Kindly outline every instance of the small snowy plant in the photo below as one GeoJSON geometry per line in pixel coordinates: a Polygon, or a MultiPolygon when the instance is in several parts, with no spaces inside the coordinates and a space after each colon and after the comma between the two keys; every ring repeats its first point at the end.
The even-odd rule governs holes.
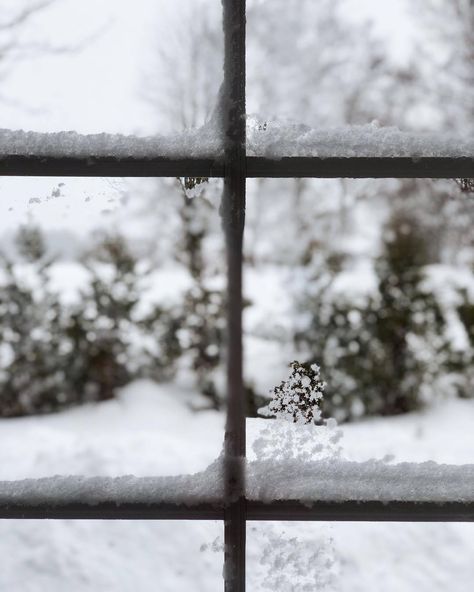
{"type": "Polygon", "coordinates": [[[267,407],[260,410],[261,414],[276,419],[265,423],[253,445],[253,450],[258,460],[317,460],[338,457],[341,451],[339,444],[343,432],[337,428],[337,422],[333,419],[322,420],[321,407],[326,383],[321,379],[319,366],[315,364],[302,363],[295,361],[290,364],[291,371],[290,376],[271,391],[272,399],[267,407]]]}
{"type": "Polygon", "coordinates": [[[320,369],[318,365],[294,361],[290,365],[292,371],[288,379],[283,381],[273,389],[273,398],[268,407],[268,411],[277,418],[300,424],[311,424],[321,419],[320,403],[324,395],[325,384],[320,377],[320,369]]]}
{"type": "MultiPolygon", "coordinates": [[[[260,410],[264,415],[274,417],[274,421],[267,421],[253,445],[253,450],[259,462],[270,472],[275,471],[279,462],[302,463],[318,460],[327,461],[339,457],[341,452],[339,442],[343,431],[336,429],[337,423],[334,419],[322,420],[320,410],[325,388],[318,365],[295,361],[290,364],[291,371],[290,376],[271,391],[272,399],[266,408],[260,410]]],[[[261,531],[262,539],[260,565],[262,588],[280,592],[323,590],[332,590],[339,567],[332,540],[326,533],[304,540],[281,533],[273,525],[263,525],[261,531]]]]}

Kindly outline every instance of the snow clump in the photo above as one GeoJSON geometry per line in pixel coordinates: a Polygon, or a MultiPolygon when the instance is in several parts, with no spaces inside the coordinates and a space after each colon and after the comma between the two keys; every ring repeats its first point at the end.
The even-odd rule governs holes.
{"type": "Polygon", "coordinates": [[[270,417],[274,417],[275,421],[265,422],[265,426],[253,444],[253,450],[258,461],[271,460],[279,461],[290,460],[312,461],[339,457],[341,453],[339,442],[342,437],[342,431],[337,428],[337,422],[332,418],[322,421],[320,408],[326,384],[321,378],[318,364],[302,363],[295,361],[290,364],[292,371],[289,378],[273,389],[273,397],[268,406],[260,410],[261,414],[270,417]]]}

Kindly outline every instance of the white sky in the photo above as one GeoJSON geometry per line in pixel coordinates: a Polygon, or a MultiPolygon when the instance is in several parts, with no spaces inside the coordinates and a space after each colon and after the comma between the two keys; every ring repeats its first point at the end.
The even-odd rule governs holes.
{"type": "MultiPolygon", "coordinates": [[[[153,70],[153,55],[157,47],[166,42],[166,31],[176,25],[176,18],[188,3],[202,0],[58,0],[49,8],[39,13],[24,31],[24,38],[59,46],[66,45],[72,46],[85,41],[84,48],[79,51],[53,55],[43,54],[15,64],[2,81],[1,95],[7,99],[0,102],[0,128],[41,131],[75,130],[84,133],[99,132],[149,134],[158,130],[158,122],[152,106],[144,100],[141,92],[153,70]]],[[[116,209],[119,204],[119,195],[110,182],[102,179],[0,178],[0,231],[11,229],[30,218],[48,228],[67,228],[81,232],[106,222],[102,212],[116,209]],[[46,199],[61,180],[65,183],[59,199],[46,199]]],[[[403,0],[378,2],[374,0],[348,0],[356,18],[368,18],[373,15],[380,30],[392,39],[395,53],[402,56],[410,35],[409,27],[403,26],[403,0]]],[[[0,0],[0,9],[18,5],[21,0],[0,0]]]]}
{"type": "Polygon", "coordinates": [[[409,11],[410,0],[346,0],[349,10],[356,19],[371,21],[374,25],[378,34],[387,41],[393,58],[398,61],[403,62],[409,57],[412,51],[413,41],[420,33],[416,28],[415,23],[407,16],[409,11]]]}
{"type": "MultiPolygon", "coordinates": [[[[157,130],[157,122],[152,108],[139,95],[152,63],[154,49],[160,42],[159,31],[165,29],[166,14],[180,7],[179,0],[58,0],[53,6],[37,14],[24,32],[24,38],[45,41],[56,46],[66,45],[72,47],[86,40],[82,50],[53,55],[44,54],[16,64],[3,81],[2,95],[7,97],[7,101],[0,102],[0,128],[45,131],[74,130],[84,133],[104,132],[148,134],[157,130]]],[[[66,228],[81,232],[96,226],[110,223],[110,212],[119,206],[119,195],[113,186],[118,182],[100,179],[0,178],[0,230],[10,229],[31,218],[46,228],[66,228]],[[58,199],[46,199],[61,180],[65,183],[58,199]]]]}
{"type": "Polygon", "coordinates": [[[19,101],[17,105],[0,105],[0,127],[29,129],[39,131],[55,131],[70,129],[85,133],[101,132],[136,133],[151,133],[154,127],[153,112],[139,96],[154,49],[160,42],[158,31],[165,17],[160,17],[168,9],[181,3],[177,0],[57,0],[53,6],[39,13],[24,32],[24,37],[46,41],[52,45],[73,47],[82,42],[84,47],[78,51],[52,55],[44,55],[16,64],[3,83],[3,94],[19,101]]]}

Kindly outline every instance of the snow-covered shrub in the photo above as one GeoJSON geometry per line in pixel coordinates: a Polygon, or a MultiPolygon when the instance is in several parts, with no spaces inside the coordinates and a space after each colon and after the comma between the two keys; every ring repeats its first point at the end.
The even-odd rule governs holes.
{"type": "MultiPolygon", "coordinates": [[[[290,364],[291,370],[290,376],[273,389],[271,402],[261,411],[265,415],[274,417],[274,421],[266,421],[253,445],[253,450],[258,461],[268,464],[269,471],[275,462],[288,460],[305,462],[323,459],[334,459],[340,456],[341,451],[339,444],[342,434],[341,430],[336,429],[337,423],[332,419],[322,422],[320,409],[326,385],[321,379],[319,366],[315,364],[303,364],[295,361],[290,364]]],[[[278,531],[271,525],[264,525],[260,532],[262,537],[260,562],[263,579],[262,588],[276,591],[325,590],[332,589],[337,571],[338,565],[332,540],[326,533],[320,533],[309,540],[302,540],[298,537],[290,537],[278,531]]]]}
{"type": "Polygon", "coordinates": [[[29,263],[41,263],[45,264],[46,253],[47,251],[45,242],[41,229],[31,224],[19,226],[15,239],[15,243],[19,256],[25,261],[29,263]]]}
{"type": "Polygon", "coordinates": [[[273,389],[273,397],[268,406],[269,413],[277,418],[300,424],[310,424],[319,421],[321,417],[320,405],[326,384],[320,380],[320,368],[315,364],[302,363],[295,361],[290,364],[292,371],[288,379],[283,381],[273,389]]]}
{"type": "Polygon", "coordinates": [[[458,395],[463,398],[474,398],[474,301],[467,290],[461,290],[458,294],[459,298],[459,302],[456,308],[456,312],[463,328],[467,342],[463,348],[459,348],[454,351],[450,352],[449,361],[449,368],[452,374],[454,385],[458,395]]]}
{"type": "Polygon", "coordinates": [[[0,414],[7,415],[48,412],[69,404],[113,398],[118,388],[137,378],[149,378],[159,381],[173,378],[179,358],[195,378],[197,386],[216,409],[220,407],[223,398],[216,385],[216,373],[221,363],[225,324],[224,291],[210,285],[204,275],[199,224],[192,220],[193,209],[188,213],[186,258],[193,284],[175,305],[163,307],[158,303],[141,306],[142,297],[148,287],[150,268],[133,255],[123,236],[102,234],[80,261],[87,271],[86,278],[75,303],[64,301],[50,289],[49,273],[52,263],[47,260],[43,237],[38,227],[21,227],[16,241],[17,260],[13,263],[3,259],[0,292],[0,414]]]}
{"type": "Polygon", "coordinates": [[[77,390],[83,389],[85,400],[100,400],[112,398],[117,388],[127,383],[132,376],[128,364],[127,331],[131,313],[137,302],[137,279],[135,269],[136,262],[128,250],[123,240],[116,236],[106,236],[85,256],[84,263],[90,274],[91,280],[87,288],[81,291],[81,298],[75,310],[71,313],[66,332],[74,347],[75,357],[69,371],[70,377],[77,390]]]}
{"type": "Polygon", "coordinates": [[[89,281],[81,291],[79,302],[67,305],[51,288],[50,273],[52,262],[46,260],[46,251],[40,229],[29,226],[20,228],[16,241],[18,260],[14,263],[2,258],[0,294],[0,415],[8,416],[50,412],[68,405],[114,397],[118,388],[135,378],[150,377],[158,381],[173,376],[176,359],[182,354],[177,336],[181,322],[169,311],[155,306],[153,310],[141,315],[137,312],[142,281],[147,276],[121,236],[104,236],[85,258],[84,263],[89,272],[89,281]]]}
{"type": "Polygon", "coordinates": [[[321,380],[319,365],[303,363],[295,361],[290,364],[291,372],[290,377],[272,390],[272,398],[267,406],[260,410],[262,415],[276,419],[266,422],[253,444],[253,450],[258,460],[262,461],[287,460],[298,459],[303,461],[338,457],[340,453],[339,442],[342,436],[342,431],[337,429],[337,422],[332,418],[322,421],[321,410],[326,383],[321,380]]]}
{"type": "Polygon", "coordinates": [[[399,213],[394,214],[384,230],[382,252],[375,263],[376,289],[362,298],[356,298],[350,291],[342,292],[333,290],[334,281],[338,276],[338,271],[325,270],[326,282],[319,281],[319,290],[314,294],[307,294],[301,303],[309,321],[296,336],[296,342],[308,355],[309,359],[318,359],[328,379],[329,385],[323,407],[325,412],[342,420],[350,420],[365,415],[392,415],[417,409],[436,393],[439,379],[446,373],[450,345],[445,336],[446,323],[436,297],[424,284],[424,266],[430,262],[429,254],[430,244],[422,228],[416,221],[399,213]]]}
{"type": "Polygon", "coordinates": [[[50,287],[49,270],[51,262],[45,261],[45,250],[40,231],[32,226],[20,227],[16,240],[17,251],[20,259],[17,265],[5,259],[1,259],[0,314],[0,416],[14,416],[51,411],[74,400],[74,396],[66,379],[66,371],[70,356],[70,348],[63,331],[63,314],[58,297],[50,287]]]}
{"type": "Polygon", "coordinates": [[[206,181],[202,179],[186,178],[180,182],[180,205],[179,209],[180,227],[176,248],[176,257],[185,267],[191,279],[191,286],[186,292],[178,307],[181,327],[179,333],[180,344],[185,364],[194,376],[197,388],[208,400],[211,407],[218,409],[223,405],[224,394],[219,386],[218,374],[223,361],[224,334],[226,325],[225,291],[220,282],[216,283],[216,261],[209,261],[208,245],[205,243],[210,239],[214,210],[214,206],[208,195],[210,190],[206,181]]]}
{"type": "Polygon", "coordinates": [[[91,281],[87,288],[82,291],[80,304],[70,313],[66,333],[71,342],[75,355],[68,372],[75,389],[83,392],[85,400],[100,400],[113,398],[117,388],[138,377],[151,377],[158,380],[172,376],[176,359],[180,353],[176,335],[179,328],[171,314],[157,306],[145,315],[137,315],[137,309],[147,272],[130,250],[124,238],[118,235],[105,235],[84,258],[84,263],[90,273],[91,281]]]}
{"type": "Polygon", "coordinates": [[[207,287],[206,283],[202,281],[196,281],[195,285],[186,292],[180,309],[182,321],[179,334],[182,353],[195,378],[196,385],[201,393],[207,398],[211,407],[217,409],[221,408],[223,401],[223,394],[218,387],[217,373],[223,361],[223,349],[226,323],[225,304],[223,291],[207,287]]]}

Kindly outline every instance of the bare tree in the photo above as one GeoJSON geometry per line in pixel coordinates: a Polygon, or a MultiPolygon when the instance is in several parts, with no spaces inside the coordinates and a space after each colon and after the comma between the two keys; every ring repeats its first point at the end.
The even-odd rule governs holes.
{"type": "MultiPolygon", "coordinates": [[[[412,13],[422,33],[417,52],[416,74],[419,91],[422,95],[422,105],[433,113],[433,118],[439,129],[449,133],[472,134],[474,127],[474,0],[417,0],[411,4],[412,13]]],[[[438,220],[438,232],[442,239],[443,254],[449,260],[454,261],[465,247],[472,247],[474,243],[471,230],[474,216],[474,200],[469,190],[472,185],[472,180],[461,180],[458,188],[454,182],[438,181],[425,181],[423,184],[431,186],[432,208],[438,220]]]]}
{"type": "Polygon", "coordinates": [[[219,3],[202,0],[196,0],[187,4],[179,11],[174,12],[166,21],[166,31],[162,31],[157,44],[153,70],[148,73],[144,86],[144,95],[146,100],[156,107],[156,118],[161,132],[188,129],[202,125],[210,115],[214,107],[222,76],[223,43],[219,9],[219,3]]]}
{"type": "Polygon", "coordinates": [[[417,51],[420,72],[424,77],[425,100],[438,112],[444,129],[463,133],[474,128],[474,0],[417,0],[411,4],[414,17],[418,22],[423,35],[417,51]]]}

